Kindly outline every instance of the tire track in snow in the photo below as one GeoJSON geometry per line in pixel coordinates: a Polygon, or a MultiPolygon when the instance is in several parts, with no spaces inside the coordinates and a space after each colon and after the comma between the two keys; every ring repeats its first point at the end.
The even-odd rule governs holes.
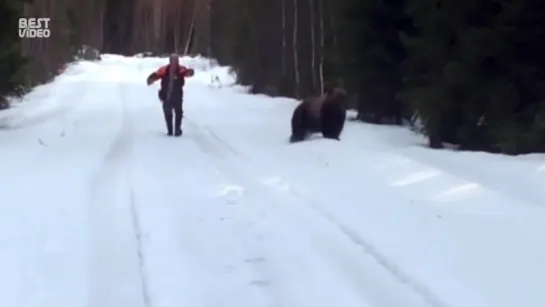
{"type": "MultiPolygon", "coordinates": [[[[295,199],[299,200],[294,203],[303,204],[311,209],[317,214],[329,222],[332,226],[336,228],[347,238],[354,244],[361,248],[362,251],[373,258],[375,262],[389,272],[399,283],[404,285],[420,296],[425,302],[427,306],[434,307],[450,307],[450,305],[435,293],[432,290],[427,284],[420,281],[406,272],[390,257],[382,252],[373,244],[362,236],[362,234],[350,227],[342,223],[329,212],[323,208],[329,207],[320,200],[295,188],[293,184],[288,182],[280,181],[275,186],[295,199]]],[[[274,160],[269,160],[270,165],[274,165],[274,160]]]]}
{"type": "MultiPolygon", "coordinates": [[[[512,203],[504,203],[497,195],[485,190],[481,199],[484,204],[490,206],[490,211],[481,210],[491,220],[479,220],[470,214],[480,214],[479,209],[469,208],[467,216],[455,214],[465,205],[462,200],[454,206],[436,206],[439,202],[411,201],[411,193],[428,195],[449,185],[459,184],[459,179],[445,178],[446,184],[433,185],[407,192],[396,193],[395,187],[387,187],[392,178],[384,178],[376,170],[392,157],[380,157],[383,151],[372,148],[366,151],[347,143],[331,144],[329,149],[315,141],[304,148],[311,161],[315,155],[317,163],[308,163],[308,169],[328,163],[333,167],[325,167],[315,173],[319,177],[323,176],[328,183],[310,182],[288,169],[286,173],[304,189],[294,189],[298,192],[305,191],[312,199],[314,191],[304,187],[340,185],[347,191],[353,190],[358,200],[346,200],[356,206],[344,206],[340,200],[341,210],[337,210],[331,203],[335,196],[327,192],[317,192],[327,198],[330,202],[316,201],[316,206],[327,214],[335,217],[341,226],[348,225],[348,233],[359,234],[381,251],[395,251],[386,253],[405,271],[403,275],[419,282],[419,287],[425,293],[431,288],[433,296],[451,304],[480,306],[484,300],[505,302],[504,297],[515,300],[517,295],[510,295],[508,290],[518,281],[481,282],[492,272],[501,272],[511,276],[521,276],[521,284],[540,275],[518,265],[528,260],[539,272],[539,257],[517,257],[516,253],[501,254],[504,248],[520,250],[530,247],[527,243],[533,241],[539,245],[539,236],[535,235],[533,230],[526,232],[524,227],[517,228],[517,217],[511,216],[504,218],[498,213],[499,219],[495,221],[493,206],[512,206],[512,203]],[[330,179],[341,174],[347,174],[348,180],[330,179]],[[358,212],[369,212],[364,218],[353,217],[358,212]],[[380,240],[375,231],[384,231],[385,240],[380,240]],[[357,180],[353,180],[351,174],[366,174],[357,180]],[[382,196],[373,191],[381,191],[384,186],[387,195],[382,196]],[[434,219],[436,212],[442,213],[442,218],[434,219]],[[495,294],[501,287],[508,291],[495,294]],[[510,263],[515,264],[510,268],[501,268],[510,263]],[[467,272],[463,269],[473,267],[478,268],[467,272]],[[358,202],[367,202],[372,202],[358,206],[358,202]],[[377,218],[378,226],[371,226],[377,218]],[[426,206],[425,211],[419,210],[422,205],[426,206]],[[449,217],[450,209],[454,213],[449,217]],[[523,278],[527,274],[531,279],[523,278]],[[468,224],[464,225],[467,217],[468,224]],[[452,248],[452,253],[447,252],[452,248]]],[[[529,211],[537,213],[537,217],[523,215],[530,226],[543,215],[539,207],[517,206],[520,212],[529,211]]],[[[399,176],[399,167],[395,165],[389,169],[399,176]]],[[[466,206],[471,207],[476,201],[468,201],[466,206]]],[[[305,157],[295,161],[305,164],[305,157]]],[[[526,289],[534,289],[529,281],[526,289]]],[[[269,154],[272,164],[276,160],[269,154]]],[[[345,190],[334,187],[333,191],[345,190]]],[[[509,215],[518,211],[508,211],[509,215]]],[[[467,199],[475,196],[468,194],[467,199]]]]}
{"type": "MultiPolygon", "coordinates": [[[[255,286],[261,286],[263,290],[269,297],[272,301],[271,306],[279,307],[290,306],[290,302],[285,299],[286,288],[283,285],[272,282],[274,273],[266,269],[266,254],[263,248],[261,238],[266,231],[255,226],[255,221],[259,221],[261,213],[250,207],[245,207],[243,210],[245,214],[245,220],[254,221],[253,225],[247,225],[236,230],[240,233],[246,243],[248,256],[244,260],[245,263],[253,268],[256,273],[253,280],[248,282],[255,286]],[[255,231],[250,233],[248,227],[255,231]],[[253,235],[257,236],[257,240],[253,235]]],[[[185,122],[192,133],[187,134],[204,153],[210,157],[210,160],[218,171],[238,183],[242,187],[247,189],[253,187],[248,187],[246,178],[241,178],[238,173],[229,167],[229,161],[231,157],[241,158],[238,152],[231,147],[226,143],[221,141],[209,128],[202,126],[191,120],[185,118],[185,122]]]]}
{"type": "MultiPolygon", "coordinates": [[[[132,133],[134,130],[134,124],[132,119],[129,114],[128,119],[125,115],[126,120],[121,131],[125,136],[130,137],[128,148],[125,148],[129,154],[128,160],[129,178],[129,182],[130,188],[129,195],[130,211],[132,219],[132,225],[134,234],[137,244],[137,248],[138,266],[141,284],[141,288],[144,307],[151,307],[152,304],[148,279],[144,249],[143,235],[140,217],[140,210],[138,210],[135,195],[132,172],[134,166],[132,162],[133,142],[132,137],[132,133]]],[[[127,110],[126,106],[127,102],[127,98],[124,91],[121,90],[122,101],[123,105],[123,113],[126,114],[127,110]]]]}
{"type": "Polygon", "coordinates": [[[449,305],[432,292],[428,286],[418,281],[406,273],[388,257],[382,253],[372,244],[366,240],[357,232],[351,228],[341,223],[336,219],[331,214],[324,210],[317,204],[315,200],[303,195],[298,191],[290,188],[288,191],[294,197],[303,201],[301,202],[309,205],[317,212],[337,228],[355,244],[362,248],[365,253],[371,256],[379,264],[393,275],[398,282],[405,285],[410,288],[416,293],[421,296],[430,307],[449,307],[449,305]]]}
{"type": "Polygon", "coordinates": [[[101,166],[93,181],[91,192],[89,219],[91,252],[90,267],[90,295],[89,299],[90,307],[117,307],[121,306],[148,307],[150,303],[148,299],[141,244],[141,236],[137,217],[137,213],[132,196],[133,192],[130,178],[132,141],[130,122],[126,117],[127,108],[122,86],[116,85],[118,96],[112,98],[112,103],[118,105],[120,127],[116,137],[110,146],[101,166]]]}
{"type": "MultiPolygon", "coordinates": [[[[238,190],[237,181],[218,170],[208,156],[193,140],[192,131],[188,131],[183,138],[161,137],[163,139],[136,142],[135,161],[139,162],[134,176],[136,190],[137,204],[141,210],[142,228],[146,237],[145,245],[146,259],[149,275],[149,283],[154,306],[168,307],[176,305],[203,306],[273,307],[271,297],[264,291],[267,287],[260,283],[264,278],[257,275],[249,263],[260,254],[252,248],[259,232],[254,216],[250,217],[244,209],[250,200],[244,190],[238,190]],[[161,161],[149,158],[160,145],[163,152],[161,161]],[[164,175],[170,173],[170,178],[164,175]]],[[[149,131],[150,127],[144,127],[141,131],[149,131]]]]}
{"type": "MultiPolygon", "coordinates": [[[[263,191],[263,197],[268,197],[279,200],[278,204],[284,204],[282,207],[295,215],[299,215],[300,220],[310,219],[301,217],[301,213],[308,215],[308,210],[299,211],[292,208],[302,207],[299,204],[304,204],[311,208],[319,218],[324,219],[353,243],[362,249],[365,254],[372,257],[376,264],[388,272],[401,285],[403,285],[419,296],[424,304],[431,307],[448,307],[449,305],[432,292],[429,287],[411,277],[385,255],[381,253],[370,243],[365,240],[358,234],[347,226],[343,225],[336,220],[329,214],[320,208],[316,200],[302,194],[290,188],[287,191],[280,186],[287,186],[287,183],[278,182],[275,186],[267,186],[256,184],[251,187],[257,190],[263,191]]],[[[213,150],[225,157],[229,155],[236,158],[238,165],[233,165],[231,160],[230,165],[221,165],[223,171],[232,175],[236,174],[244,182],[259,182],[259,177],[254,173],[247,171],[249,163],[262,168],[264,163],[257,164],[255,160],[237,150],[207,127],[202,127],[191,121],[191,125],[196,131],[200,129],[203,133],[199,134],[195,140],[204,148],[207,153],[214,155],[213,150]]],[[[268,164],[267,169],[272,168],[274,164],[268,164]]],[[[411,305],[407,302],[406,307],[411,305]]],[[[384,307],[388,304],[384,302],[384,307]]]]}
{"type": "Polygon", "coordinates": [[[137,243],[137,254],[139,265],[139,269],[144,307],[150,307],[152,306],[148,283],[148,276],[146,272],[146,267],[145,254],[143,250],[143,235],[139,216],[139,212],[136,207],[136,204],[133,187],[131,185],[130,196],[130,202],[131,214],[133,225],[133,229],[137,243]]]}

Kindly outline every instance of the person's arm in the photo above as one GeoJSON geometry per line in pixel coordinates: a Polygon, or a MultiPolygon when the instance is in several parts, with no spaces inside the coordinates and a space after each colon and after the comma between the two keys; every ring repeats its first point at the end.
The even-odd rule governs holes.
{"type": "Polygon", "coordinates": [[[186,77],[192,77],[194,74],[194,69],[188,68],[184,66],[181,66],[180,69],[180,75],[185,78],[186,77]]]}
{"type": "Polygon", "coordinates": [[[167,69],[168,66],[162,66],[156,71],[150,74],[147,78],[147,84],[150,85],[156,81],[160,79],[166,75],[167,69]]]}

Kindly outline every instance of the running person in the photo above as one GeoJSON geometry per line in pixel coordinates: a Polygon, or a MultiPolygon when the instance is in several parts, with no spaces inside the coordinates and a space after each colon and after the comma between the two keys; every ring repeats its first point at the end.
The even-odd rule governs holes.
{"type": "Polygon", "coordinates": [[[150,85],[161,78],[161,87],[159,91],[159,98],[162,102],[165,121],[167,126],[167,131],[168,135],[182,136],[182,130],[181,128],[183,115],[183,87],[185,83],[185,78],[190,77],[194,75],[194,70],[179,64],[179,56],[173,53],[169,58],[169,64],[161,67],[156,71],[150,74],[147,79],[147,84],[150,85]],[[173,114],[174,116],[174,123],[173,120],[173,114]]]}

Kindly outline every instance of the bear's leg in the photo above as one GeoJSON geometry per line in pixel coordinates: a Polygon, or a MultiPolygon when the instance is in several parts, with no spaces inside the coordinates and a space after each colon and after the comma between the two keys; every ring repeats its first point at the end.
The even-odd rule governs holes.
{"type": "Polygon", "coordinates": [[[308,130],[307,124],[307,117],[305,108],[301,105],[298,105],[294,111],[292,116],[291,125],[292,133],[290,137],[290,142],[298,142],[302,141],[306,138],[308,130]]]}
{"type": "Polygon", "coordinates": [[[306,117],[307,122],[307,126],[308,132],[313,133],[320,133],[322,130],[321,126],[321,122],[320,118],[316,118],[309,116],[306,117]]]}
{"type": "Polygon", "coordinates": [[[332,134],[338,141],[343,130],[346,120],[346,111],[342,109],[341,108],[338,112],[337,116],[338,116],[335,121],[335,125],[333,125],[332,130],[332,134]]]}
{"type": "Polygon", "coordinates": [[[330,105],[324,105],[321,111],[321,128],[324,138],[340,140],[340,135],[344,127],[345,122],[346,118],[346,111],[342,107],[337,105],[332,104],[330,105]]]}

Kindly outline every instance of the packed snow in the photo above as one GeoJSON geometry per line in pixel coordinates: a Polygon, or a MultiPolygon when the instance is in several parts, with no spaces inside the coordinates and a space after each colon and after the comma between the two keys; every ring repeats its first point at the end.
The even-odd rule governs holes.
{"type": "Polygon", "coordinates": [[[99,62],[78,62],[50,83],[38,87],[10,110],[0,112],[0,303],[1,307],[219,307],[367,307],[545,307],[545,156],[533,155],[518,157],[425,149],[423,140],[403,127],[382,127],[347,121],[341,142],[317,138],[297,144],[288,144],[290,116],[297,101],[246,94],[244,88],[236,85],[229,69],[202,58],[184,58],[182,62],[198,71],[186,84],[182,138],[167,137],[157,92],[159,85],[146,86],[145,77],[168,60],[107,55],[99,62]]]}

